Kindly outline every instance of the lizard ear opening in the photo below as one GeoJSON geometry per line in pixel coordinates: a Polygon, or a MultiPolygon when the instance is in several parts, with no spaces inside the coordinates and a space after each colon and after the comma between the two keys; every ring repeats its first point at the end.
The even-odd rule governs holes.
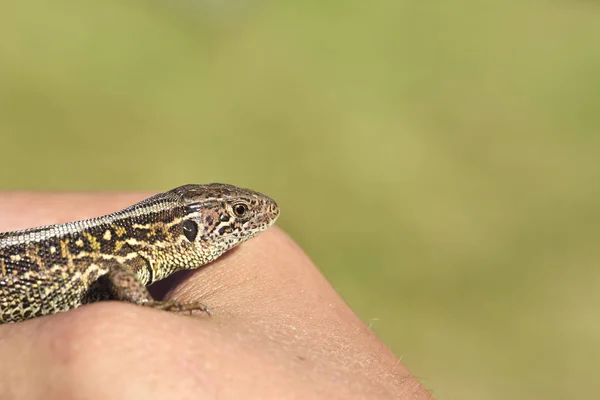
{"type": "Polygon", "coordinates": [[[183,221],[182,226],[183,232],[185,236],[190,242],[194,242],[197,236],[198,232],[198,227],[196,223],[194,221],[190,220],[187,220],[183,221]]]}

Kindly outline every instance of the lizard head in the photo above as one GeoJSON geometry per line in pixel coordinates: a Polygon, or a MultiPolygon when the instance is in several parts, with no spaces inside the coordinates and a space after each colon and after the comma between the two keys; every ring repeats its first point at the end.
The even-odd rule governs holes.
{"type": "Polygon", "coordinates": [[[171,191],[179,197],[183,211],[180,233],[201,258],[202,264],[213,260],[231,248],[255,236],[269,227],[275,222],[279,215],[279,209],[277,203],[269,197],[258,192],[229,185],[216,183],[204,185],[187,185],[177,188],[171,191]]]}

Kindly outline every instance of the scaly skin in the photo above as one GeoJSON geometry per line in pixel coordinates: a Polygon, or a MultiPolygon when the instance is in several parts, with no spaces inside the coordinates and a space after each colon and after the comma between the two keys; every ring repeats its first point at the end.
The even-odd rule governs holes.
{"type": "Polygon", "coordinates": [[[236,245],[253,237],[273,224],[279,215],[279,209],[274,200],[260,193],[223,184],[203,185],[187,185],[159,194],[118,212],[97,218],[12,232],[0,233],[0,323],[17,322],[40,316],[66,311],[91,302],[110,299],[126,301],[145,306],[174,311],[195,310],[209,312],[207,307],[200,303],[161,302],[152,299],[145,286],[180,270],[197,268],[213,260],[236,245]]]}

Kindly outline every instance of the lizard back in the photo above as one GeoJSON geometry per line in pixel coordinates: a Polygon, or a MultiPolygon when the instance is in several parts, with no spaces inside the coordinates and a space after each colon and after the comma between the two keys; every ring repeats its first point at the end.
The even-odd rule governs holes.
{"type": "Polygon", "coordinates": [[[115,268],[127,269],[144,286],[179,270],[196,268],[216,258],[232,247],[254,236],[275,222],[279,213],[277,205],[272,199],[260,193],[223,184],[187,185],[154,196],[122,210],[102,217],[11,232],[0,233],[0,323],[17,321],[68,310],[89,302],[114,298],[110,289],[111,282],[103,280],[115,268]]]}
{"type": "Polygon", "coordinates": [[[95,300],[111,298],[109,293],[89,292],[93,284],[102,276],[108,273],[113,263],[131,263],[140,256],[127,243],[128,239],[139,236],[139,232],[135,232],[134,224],[146,224],[149,220],[157,221],[167,219],[174,211],[174,200],[165,193],[150,198],[123,210],[101,217],[66,223],[33,228],[17,231],[0,233],[0,322],[20,320],[67,310],[88,302],[86,298],[95,300]]]}

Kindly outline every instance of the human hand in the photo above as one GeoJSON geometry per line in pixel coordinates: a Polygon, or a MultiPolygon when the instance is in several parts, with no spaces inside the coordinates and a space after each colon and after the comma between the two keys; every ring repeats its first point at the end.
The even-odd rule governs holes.
{"type": "MultiPolygon", "coordinates": [[[[430,399],[429,394],[390,351],[346,305],[303,252],[277,227],[270,229],[199,270],[180,272],[152,287],[153,295],[184,302],[201,300],[211,308],[213,317],[200,314],[191,317],[118,302],[107,302],[87,305],[71,311],[15,324],[0,325],[0,399],[196,399],[200,398],[237,399],[290,399],[325,398],[430,399]]],[[[146,193],[61,193],[0,193],[0,232],[97,216],[128,206],[150,195],[146,193]]]]}

